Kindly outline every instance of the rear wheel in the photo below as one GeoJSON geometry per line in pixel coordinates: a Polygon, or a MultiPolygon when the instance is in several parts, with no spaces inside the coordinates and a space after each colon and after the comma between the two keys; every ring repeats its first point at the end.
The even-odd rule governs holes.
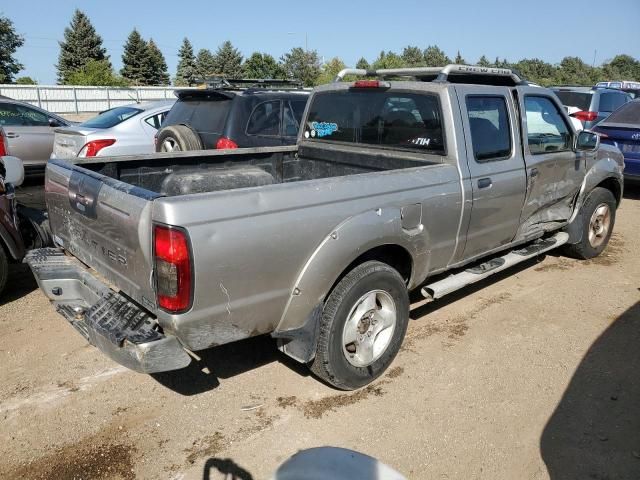
{"type": "Polygon", "coordinates": [[[3,246],[4,245],[0,245],[0,295],[1,295],[6,285],[9,272],[8,273],[9,267],[8,258],[5,250],[3,246]]]}
{"type": "Polygon", "coordinates": [[[409,317],[409,302],[407,289],[403,279],[397,271],[388,265],[377,261],[370,261],[357,266],[338,283],[326,300],[322,316],[316,355],[310,366],[311,370],[319,377],[337,388],[348,390],[359,388],[373,381],[385,371],[392,362],[399,350],[406,331],[409,317]]]}
{"type": "Polygon", "coordinates": [[[156,151],[161,152],[187,151],[194,150],[202,150],[203,146],[199,136],[193,129],[185,125],[173,125],[171,126],[163,127],[157,135],[157,142],[156,151]]]}
{"type": "Polygon", "coordinates": [[[582,237],[580,242],[567,246],[566,253],[573,257],[581,259],[589,259],[598,256],[606,247],[609,241],[614,227],[616,212],[616,201],[611,191],[601,187],[597,187],[590,192],[582,207],[582,237]]]}

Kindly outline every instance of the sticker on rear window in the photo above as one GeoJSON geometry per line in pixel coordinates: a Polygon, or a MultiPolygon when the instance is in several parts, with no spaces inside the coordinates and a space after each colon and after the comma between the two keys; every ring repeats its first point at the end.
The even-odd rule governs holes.
{"type": "Polygon", "coordinates": [[[338,130],[338,126],[336,123],[322,122],[311,122],[311,127],[312,129],[310,133],[311,137],[317,137],[319,138],[331,135],[338,130]]]}

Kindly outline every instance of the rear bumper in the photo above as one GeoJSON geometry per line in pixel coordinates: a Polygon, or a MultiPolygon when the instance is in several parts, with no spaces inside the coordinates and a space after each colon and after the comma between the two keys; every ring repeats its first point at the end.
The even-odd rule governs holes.
{"type": "Polygon", "coordinates": [[[32,250],[27,254],[26,259],[41,289],[54,305],[57,311],[92,344],[113,360],[128,368],[141,373],[150,373],[180,369],[190,364],[190,357],[175,337],[161,333],[154,318],[150,314],[127,298],[111,289],[76,259],[65,255],[61,249],[53,248],[32,250]]]}

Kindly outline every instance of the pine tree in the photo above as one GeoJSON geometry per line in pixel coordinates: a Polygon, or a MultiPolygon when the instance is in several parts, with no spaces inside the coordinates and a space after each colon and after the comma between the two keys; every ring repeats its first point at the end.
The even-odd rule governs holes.
{"type": "Polygon", "coordinates": [[[479,60],[478,59],[477,65],[483,67],[491,67],[491,63],[485,55],[482,55],[479,60]]]}
{"type": "Polygon", "coordinates": [[[274,57],[266,53],[254,52],[245,62],[243,68],[244,72],[243,74],[246,78],[259,79],[280,79],[285,77],[285,73],[281,65],[277,63],[274,57]]]}
{"type": "Polygon", "coordinates": [[[305,86],[309,87],[315,85],[321,72],[320,64],[318,54],[316,50],[305,50],[299,47],[295,47],[288,53],[282,56],[280,60],[286,74],[287,78],[301,80],[305,86]]]}
{"type": "Polygon", "coordinates": [[[234,78],[241,77],[243,72],[242,63],[243,58],[240,52],[234,47],[230,41],[225,41],[218,49],[214,57],[214,66],[217,74],[221,74],[229,78],[234,78]]]}
{"type": "Polygon", "coordinates": [[[58,83],[67,85],[70,74],[84,67],[91,59],[99,62],[108,61],[109,57],[106,54],[106,50],[102,45],[102,39],[96,32],[88,17],[81,10],[76,10],[72,19],[69,27],[65,28],[64,37],[64,41],[59,42],[60,50],[57,67],[58,73],[58,83]]]}
{"type": "Polygon", "coordinates": [[[148,45],[135,28],[130,34],[124,46],[124,52],[122,56],[123,67],[120,72],[123,78],[133,85],[149,85],[151,82],[152,68],[149,56],[148,45]]]}
{"type": "Polygon", "coordinates": [[[0,83],[9,83],[13,81],[13,76],[23,69],[23,65],[15,60],[14,55],[16,50],[24,44],[24,38],[16,33],[13,22],[9,19],[0,15],[0,83]]]}
{"type": "Polygon", "coordinates": [[[195,84],[197,80],[197,68],[192,45],[188,39],[184,38],[183,43],[178,53],[179,59],[176,75],[175,84],[185,86],[191,86],[195,84]]]}
{"type": "Polygon", "coordinates": [[[459,50],[458,50],[455,58],[454,61],[455,64],[462,65],[466,64],[466,62],[464,58],[462,56],[459,50]]]}
{"type": "Polygon", "coordinates": [[[196,59],[197,70],[199,75],[202,77],[211,76],[217,74],[215,58],[211,51],[207,49],[199,49],[196,59]]]}
{"type": "Polygon", "coordinates": [[[442,67],[447,65],[451,63],[450,59],[438,46],[435,45],[427,47],[424,52],[424,61],[426,66],[431,67],[442,67]]]}
{"type": "Polygon", "coordinates": [[[370,65],[367,60],[363,57],[361,57],[356,64],[356,68],[361,69],[367,70],[370,69],[370,65]]]}
{"type": "Polygon", "coordinates": [[[149,85],[167,85],[170,83],[170,79],[166,62],[165,57],[152,39],[151,38],[147,44],[148,58],[150,66],[150,70],[149,85]]]}
{"type": "Polygon", "coordinates": [[[409,67],[415,67],[420,66],[424,64],[424,57],[422,52],[420,48],[415,46],[406,46],[401,55],[403,62],[404,66],[409,67]]]}

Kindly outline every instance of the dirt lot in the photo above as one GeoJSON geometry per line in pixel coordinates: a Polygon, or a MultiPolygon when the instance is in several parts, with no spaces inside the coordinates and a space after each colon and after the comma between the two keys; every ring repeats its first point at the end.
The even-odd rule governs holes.
{"type": "Polygon", "coordinates": [[[415,304],[404,348],[385,377],[368,388],[352,393],[340,393],[318,382],[301,367],[276,352],[272,339],[262,337],[209,351],[186,371],[153,376],[138,375],[114,364],[89,345],[57,315],[23,268],[0,304],[0,446],[0,478],[59,479],[210,478],[215,470],[229,468],[241,478],[264,478],[297,450],[322,445],[348,447],[375,456],[411,478],[448,479],[636,479],[640,477],[640,261],[637,246],[640,223],[640,189],[629,189],[619,215],[611,245],[602,257],[583,263],[552,254],[462,293],[429,305],[415,304]]]}

